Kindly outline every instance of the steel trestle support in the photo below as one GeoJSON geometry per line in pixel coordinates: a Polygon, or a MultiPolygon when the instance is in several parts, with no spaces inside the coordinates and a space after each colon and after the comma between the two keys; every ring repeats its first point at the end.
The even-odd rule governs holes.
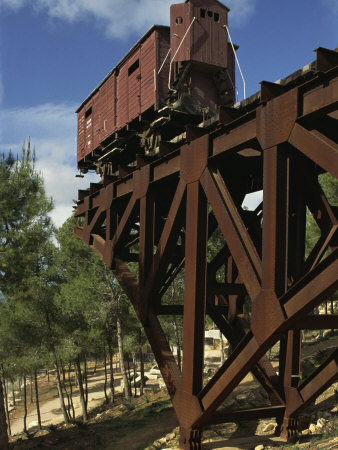
{"type": "Polygon", "coordinates": [[[130,174],[81,194],[74,215],[82,220],[75,230],[76,235],[94,248],[112,271],[132,303],[146,333],[171,398],[180,426],[180,449],[200,449],[204,426],[223,421],[275,417],[281,433],[286,439],[297,432],[298,415],[338,377],[337,352],[327,356],[308,378],[303,377],[301,365],[302,329],[338,329],[337,313],[318,315],[318,307],[337,291],[337,258],[338,230],[337,207],[331,204],[319,181],[324,173],[338,178],[337,112],[338,96],[338,71],[325,49],[317,49],[317,70],[282,88],[263,82],[258,102],[242,106],[234,112],[221,110],[217,121],[205,127],[204,133],[188,131],[182,145],[153,159],[148,165],[138,167],[130,174]],[[223,364],[206,383],[204,376],[204,330],[207,313],[232,347],[223,364]],[[224,402],[250,371],[268,395],[269,405],[232,411],[224,407],[224,402]],[[183,314],[183,366],[180,370],[164,334],[157,315],[183,314]],[[163,294],[182,270],[184,270],[184,304],[162,305],[163,294]],[[318,225],[319,237],[310,250],[306,251],[306,218],[310,213],[318,225]],[[246,195],[261,190],[264,200],[253,212],[241,207],[246,195]],[[275,345],[279,346],[279,368],[273,368],[266,353],[275,345]],[[211,256],[210,244],[217,229],[222,243],[211,256]],[[127,264],[136,260],[139,265],[139,276],[135,277],[127,264]]]}

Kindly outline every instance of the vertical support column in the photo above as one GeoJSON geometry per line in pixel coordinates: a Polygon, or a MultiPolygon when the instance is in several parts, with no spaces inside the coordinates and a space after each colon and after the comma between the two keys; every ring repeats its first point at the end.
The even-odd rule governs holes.
{"type": "Polygon", "coordinates": [[[204,328],[206,301],[206,276],[207,262],[206,258],[207,248],[207,201],[198,181],[187,185],[186,241],[185,258],[185,284],[184,307],[184,325],[183,346],[184,350],[182,387],[185,392],[195,395],[202,389],[203,374],[204,346],[204,328]]]}
{"type": "Polygon", "coordinates": [[[113,199],[114,193],[112,184],[105,188],[107,192],[106,197],[106,229],[105,244],[104,261],[108,268],[112,268],[113,258],[113,253],[112,240],[115,233],[117,229],[118,223],[118,213],[116,205],[113,203],[113,199]]]}
{"type": "Polygon", "coordinates": [[[284,376],[284,391],[287,408],[284,416],[281,434],[282,438],[288,439],[296,435],[298,431],[298,422],[297,417],[290,417],[288,413],[288,409],[293,407],[293,403],[298,401],[299,394],[297,388],[299,382],[300,368],[301,342],[300,330],[290,330],[287,334],[285,369],[284,376]]]}
{"type": "Polygon", "coordinates": [[[111,241],[116,231],[118,224],[118,213],[116,204],[114,202],[114,186],[115,185],[111,184],[106,187],[106,202],[105,206],[106,214],[106,242],[111,241]]]}
{"type": "Polygon", "coordinates": [[[148,315],[148,306],[146,297],[144,294],[144,290],[147,277],[152,266],[154,246],[154,200],[149,193],[140,199],[140,218],[139,241],[139,292],[138,299],[139,303],[138,308],[138,315],[143,325],[148,315]]]}
{"type": "MultiPolygon", "coordinates": [[[[195,396],[201,391],[203,384],[204,340],[204,333],[206,302],[207,243],[207,227],[208,219],[207,200],[198,180],[187,185],[186,235],[185,258],[185,277],[183,345],[182,398],[180,407],[182,416],[188,418],[194,415],[198,416],[200,407],[195,396]]],[[[180,435],[181,433],[180,449],[199,449],[201,444],[201,430],[194,430],[188,425],[189,419],[186,427],[181,423],[180,435]]]]}
{"type": "MultiPolygon", "coordinates": [[[[288,231],[289,195],[289,160],[287,150],[284,146],[279,145],[264,150],[263,157],[263,229],[262,252],[262,269],[263,273],[262,284],[262,289],[263,295],[257,300],[264,302],[259,308],[262,312],[266,311],[270,312],[274,306],[280,308],[277,298],[285,292],[287,287],[288,231]]],[[[285,337],[280,340],[279,373],[279,383],[280,391],[283,391],[286,351],[284,345],[285,337]]],[[[272,404],[275,404],[275,399],[272,395],[270,399],[272,404]]],[[[280,421],[277,425],[280,430],[282,424],[280,421]]],[[[257,328],[257,323],[252,325],[257,328]]]]}
{"type": "Polygon", "coordinates": [[[262,288],[276,293],[277,297],[281,296],[285,291],[287,286],[287,260],[288,220],[289,184],[289,166],[287,157],[282,146],[277,146],[264,150],[263,200],[263,232],[262,253],[263,273],[262,288]]]}
{"type": "Polygon", "coordinates": [[[258,343],[262,345],[284,320],[284,315],[277,297],[284,293],[287,285],[287,247],[288,225],[288,199],[289,195],[288,184],[288,158],[282,146],[274,146],[263,151],[263,225],[262,248],[262,291],[253,301],[251,323],[251,328],[258,343]]]}
{"type": "MultiPolygon", "coordinates": [[[[296,158],[290,158],[290,187],[289,222],[288,245],[288,277],[289,283],[294,283],[301,276],[303,269],[305,246],[306,224],[306,208],[303,191],[300,185],[302,181],[298,178],[302,170],[296,158]]],[[[301,330],[289,330],[284,341],[285,349],[285,366],[283,374],[284,380],[283,380],[286,405],[287,405],[284,417],[282,431],[282,436],[286,439],[293,437],[297,434],[298,422],[297,417],[290,417],[288,411],[293,409],[293,404],[299,404],[299,393],[297,389],[300,380],[301,342],[301,330]]]]}
{"type": "Polygon", "coordinates": [[[154,202],[149,192],[148,195],[141,198],[140,201],[140,220],[139,243],[139,282],[140,286],[144,287],[145,281],[152,263],[154,246],[154,202]]]}

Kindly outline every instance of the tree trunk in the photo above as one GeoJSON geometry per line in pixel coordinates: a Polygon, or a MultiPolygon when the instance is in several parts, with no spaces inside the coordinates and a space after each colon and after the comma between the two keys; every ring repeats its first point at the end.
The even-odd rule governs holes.
{"type": "Polygon", "coordinates": [[[139,331],[139,349],[140,367],[140,373],[141,377],[140,388],[140,395],[142,396],[144,392],[144,361],[142,347],[142,332],[140,328],[139,331]]]}
{"type": "Polygon", "coordinates": [[[105,399],[106,403],[109,403],[109,399],[107,393],[107,373],[106,356],[106,351],[104,347],[104,376],[105,374],[104,381],[104,391],[105,399]]]}
{"type": "Polygon", "coordinates": [[[3,450],[8,450],[9,446],[8,445],[8,434],[7,429],[6,416],[4,402],[3,386],[1,380],[0,382],[0,448],[3,450]]]}
{"type": "Polygon", "coordinates": [[[108,344],[109,358],[110,376],[110,382],[111,398],[111,402],[114,403],[115,401],[115,395],[114,382],[113,363],[113,353],[111,345],[111,343],[109,340],[108,344]]]}
{"type": "Polygon", "coordinates": [[[23,378],[24,392],[24,415],[23,419],[24,423],[24,432],[27,433],[27,389],[26,376],[25,374],[23,378]]]}
{"type": "Polygon", "coordinates": [[[30,404],[34,403],[33,402],[33,378],[31,374],[30,376],[30,404]]]}
{"type": "Polygon", "coordinates": [[[34,373],[35,388],[36,402],[36,406],[38,421],[38,427],[40,431],[42,426],[41,423],[41,417],[39,404],[39,400],[38,383],[37,374],[36,369],[34,373]]]}
{"type": "Polygon", "coordinates": [[[16,406],[15,388],[14,383],[15,382],[11,381],[12,391],[12,400],[13,406],[16,406]]]}
{"type": "Polygon", "coordinates": [[[60,403],[61,410],[64,418],[65,423],[68,424],[70,423],[69,416],[68,416],[64,401],[64,396],[61,384],[60,374],[56,356],[55,348],[54,350],[53,348],[54,364],[56,372],[56,379],[57,387],[60,403]]]}
{"type": "Polygon", "coordinates": [[[120,367],[122,375],[123,385],[125,398],[128,399],[130,398],[129,387],[129,385],[126,370],[124,361],[123,342],[122,330],[121,326],[121,322],[119,312],[117,315],[117,336],[119,352],[120,367]]]}
{"type": "MultiPolygon", "coordinates": [[[[7,423],[8,435],[11,436],[11,429],[10,418],[8,408],[8,384],[6,384],[6,380],[4,368],[3,364],[1,364],[2,377],[3,387],[4,402],[5,408],[6,417],[7,423]]],[[[0,382],[1,384],[1,380],[0,382]]]]}
{"type": "Polygon", "coordinates": [[[74,421],[75,418],[75,411],[73,401],[73,388],[71,378],[71,363],[69,363],[68,370],[68,380],[70,388],[70,400],[72,412],[72,417],[74,421]]]}
{"type": "Polygon", "coordinates": [[[82,408],[83,418],[84,423],[88,420],[87,413],[87,405],[85,399],[85,395],[83,387],[82,375],[80,361],[80,356],[78,356],[75,363],[79,388],[80,396],[80,400],[82,408]]]}
{"type": "Polygon", "coordinates": [[[224,345],[222,332],[220,330],[219,334],[220,342],[220,353],[221,365],[225,364],[224,363],[224,345]]]}
{"type": "Polygon", "coordinates": [[[135,352],[132,353],[133,367],[133,374],[134,390],[134,397],[138,396],[137,395],[136,382],[136,356],[135,352]]]}
{"type": "Polygon", "coordinates": [[[176,316],[174,314],[173,319],[173,321],[175,336],[177,351],[177,362],[179,370],[181,371],[181,346],[179,332],[177,324],[176,316]]]}
{"type": "Polygon", "coordinates": [[[127,386],[128,390],[129,398],[132,396],[131,387],[131,379],[130,368],[129,353],[127,353],[127,369],[128,373],[127,382],[127,386]]]}
{"type": "Polygon", "coordinates": [[[84,378],[85,390],[85,394],[86,408],[88,404],[88,373],[87,366],[86,355],[84,358],[84,378]]]}
{"type": "Polygon", "coordinates": [[[70,414],[71,406],[71,402],[70,395],[68,392],[66,382],[66,373],[64,364],[61,361],[62,371],[62,388],[63,388],[67,398],[67,413],[70,420],[71,415],[70,414]]]}
{"type": "Polygon", "coordinates": [[[125,399],[130,399],[129,387],[128,389],[128,383],[124,361],[123,350],[123,337],[122,333],[121,320],[119,310],[119,304],[120,296],[117,298],[115,298],[115,294],[112,288],[110,281],[110,277],[107,269],[106,268],[105,275],[107,282],[111,295],[112,301],[115,301],[117,308],[117,316],[116,320],[117,324],[117,335],[119,354],[120,370],[122,374],[122,379],[125,399]]]}

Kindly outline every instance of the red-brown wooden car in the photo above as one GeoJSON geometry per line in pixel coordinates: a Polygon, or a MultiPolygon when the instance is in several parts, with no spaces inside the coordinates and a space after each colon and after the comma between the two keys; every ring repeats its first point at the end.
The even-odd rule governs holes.
{"type": "Polygon", "coordinates": [[[216,0],[188,0],[183,3],[172,5],[170,11],[170,27],[154,25],[132,48],[126,55],[78,108],[77,159],[79,169],[83,172],[94,168],[102,174],[112,175],[119,164],[129,164],[134,161],[136,153],[154,154],[158,149],[158,142],[167,141],[184,130],[186,123],[198,123],[202,120],[215,114],[219,106],[233,102],[235,72],[233,52],[228,43],[226,31],[228,8],[216,0]]]}

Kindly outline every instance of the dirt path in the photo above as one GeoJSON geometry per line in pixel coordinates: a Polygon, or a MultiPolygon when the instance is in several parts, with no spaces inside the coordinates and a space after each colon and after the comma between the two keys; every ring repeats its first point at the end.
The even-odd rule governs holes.
{"type": "MultiPolygon", "coordinates": [[[[55,388],[55,393],[52,399],[44,402],[40,406],[42,426],[55,425],[62,423],[64,421],[60,406],[60,402],[55,388]]],[[[100,369],[95,375],[88,378],[88,411],[104,402],[104,370],[100,369]]],[[[15,416],[16,416],[11,422],[12,435],[23,433],[23,407],[18,407],[15,416]]],[[[27,429],[37,426],[37,414],[33,404],[27,416],[27,429]]],[[[79,417],[82,413],[79,394],[77,389],[73,396],[73,401],[76,417],[79,417]]],[[[122,392],[121,380],[121,376],[115,374],[115,388],[116,392],[122,392]]]]}

